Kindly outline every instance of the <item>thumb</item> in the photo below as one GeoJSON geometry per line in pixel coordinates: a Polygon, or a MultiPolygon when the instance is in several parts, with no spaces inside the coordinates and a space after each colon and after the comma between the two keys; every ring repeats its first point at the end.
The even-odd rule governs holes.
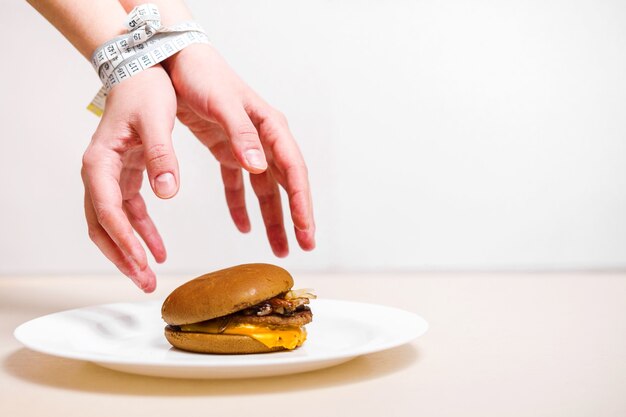
{"type": "Polygon", "coordinates": [[[144,156],[150,184],[155,194],[162,199],[169,199],[177,194],[179,187],[179,172],[178,163],[171,140],[171,129],[166,126],[159,126],[159,123],[148,123],[138,127],[138,133],[144,146],[144,156]]]}

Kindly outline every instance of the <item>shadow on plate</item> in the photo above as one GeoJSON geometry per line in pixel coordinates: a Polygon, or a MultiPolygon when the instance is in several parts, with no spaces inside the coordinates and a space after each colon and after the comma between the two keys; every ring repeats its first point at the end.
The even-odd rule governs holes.
{"type": "Polygon", "coordinates": [[[7,356],[3,364],[4,370],[11,375],[22,380],[37,384],[70,390],[125,395],[160,396],[222,396],[247,394],[251,395],[268,393],[297,391],[352,384],[374,379],[395,373],[417,362],[419,358],[418,349],[410,343],[393,349],[356,358],[348,362],[330,368],[304,373],[273,377],[223,380],[173,379],[141,376],[114,371],[86,362],[55,357],[22,348],[7,356]]]}

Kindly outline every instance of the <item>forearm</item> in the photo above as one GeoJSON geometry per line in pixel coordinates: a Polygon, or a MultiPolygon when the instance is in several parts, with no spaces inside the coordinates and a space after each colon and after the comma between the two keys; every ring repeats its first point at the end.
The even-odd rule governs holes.
{"type": "MultiPolygon", "coordinates": [[[[156,5],[159,9],[161,17],[161,23],[166,26],[167,26],[185,21],[192,20],[192,14],[186,5],[183,0],[149,0],[149,2],[156,5]]],[[[128,13],[136,6],[146,3],[147,0],[119,0],[119,2],[128,13]]]]}
{"type": "Polygon", "coordinates": [[[85,57],[89,60],[97,47],[116,36],[126,32],[125,23],[126,12],[120,3],[116,0],[27,0],[31,5],[54,26],[59,30],[68,41],[85,57]]]}

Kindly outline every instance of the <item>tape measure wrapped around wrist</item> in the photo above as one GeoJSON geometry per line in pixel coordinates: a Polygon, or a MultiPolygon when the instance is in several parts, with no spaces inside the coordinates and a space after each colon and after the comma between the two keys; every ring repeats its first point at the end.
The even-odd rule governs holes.
{"type": "Polygon", "coordinates": [[[191,44],[200,43],[209,43],[209,39],[200,25],[192,21],[181,23],[167,27],[161,25],[160,16],[157,6],[152,4],[144,4],[136,7],[129,13],[126,24],[129,33],[114,38],[97,48],[92,56],[91,62],[102,82],[103,86],[86,109],[101,117],[104,110],[107,96],[110,90],[118,84],[146,69],[157,64],[170,57],[191,44]]]}

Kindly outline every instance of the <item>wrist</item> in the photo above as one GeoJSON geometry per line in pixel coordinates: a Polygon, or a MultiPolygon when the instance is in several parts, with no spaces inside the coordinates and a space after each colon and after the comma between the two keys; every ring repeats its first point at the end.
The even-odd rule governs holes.
{"type": "Polygon", "coordinates": [[[107,100],[125,91],[126,91],[138,88],[144,91],[150,84],[161,83],[165,81],[171,84],[169,77],[160,64],[157,64],[140,72],[140,73],[120,83],[110,90],[107,100]]]}
{"type": "Polygon", "coordinates": [[[188,46],[172,56],[161,62],[164,69],[172,79],[173,83],[178,74],[184,69],[195,68],[199,65],[203,57],[207,57],[213,48],[209,44],[203,43],[197,43],[188,46]]]}
{"type": "Polygon", "coordinates": [[[192,44],[183,49],[182,50],[163,61],[161,63],[164,69],[170,74],[180,67],[180,63],[189,60],[192,56],[196,54],[208,45],[204,44],[192,44]]]}

